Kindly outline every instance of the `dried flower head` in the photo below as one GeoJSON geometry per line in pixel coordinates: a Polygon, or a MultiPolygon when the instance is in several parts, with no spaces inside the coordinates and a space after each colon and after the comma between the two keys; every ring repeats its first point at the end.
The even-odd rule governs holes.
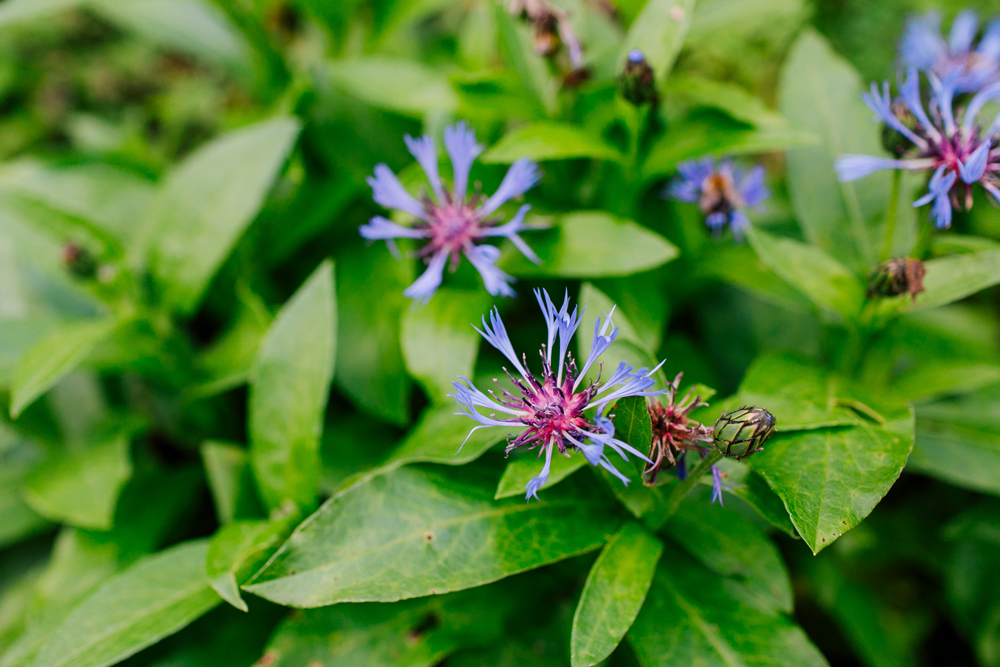
{"type": "MultiPolygon", "coordinates": [[[[676,399],[683,373],[679,373],[672,383],[668,383],[666,392],[659,401],[652,401],[647,405],[652,425],[652,438],[649,456],[650,461],[644,472],[644,485],[655,486],[659,472],[676,466],[681,463],[686,452],[693,449],[701,452],[704,448],[701,443],[712,443],[712,428],[688,418],[692,410],[709,405],[699,395],[695,395],[691,389],[678,403],[676,399]]],[[[683,472],[678,468],[679,475],[683,476],[683,472]]]]}
{"type": "Polygon", "coordinates": [[[868,298],[876,296],[896,296],[908,292],[914,301],[918,294],[924,291],[922,281],[926,271],[924,264],[919,260],[911,258],[892,258],[877,266],[870,275],[867,294],[868,298]]]}

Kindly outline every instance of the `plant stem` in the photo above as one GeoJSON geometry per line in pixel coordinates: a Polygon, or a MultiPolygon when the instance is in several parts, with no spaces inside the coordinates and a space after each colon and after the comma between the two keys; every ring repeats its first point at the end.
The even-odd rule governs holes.
{"type": "Polygon", "coordinates": [[[899,170],[894,170],[892,174],[892,184],[890,197],[885,219],[885,235],[883,248],[881,254],[881,260],[888,260],[892,254],[893,245],[898,214],[898,207],[902,172],[899,170]]]}
{"type": "Polygon", "coordinates": [[[704,474],[708,472],[714,464],[722,458],[722,454],[718,451],[713,449],[698,465],[693,471],[689,473],[686,479],[675,487],[668,500],[665,518],[673,516],[679,508],[684,498],[688,495],[704,474]]]}

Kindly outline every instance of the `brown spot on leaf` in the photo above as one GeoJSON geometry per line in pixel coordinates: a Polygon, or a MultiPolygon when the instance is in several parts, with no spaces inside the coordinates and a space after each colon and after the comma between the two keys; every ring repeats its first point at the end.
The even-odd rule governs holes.
{"type": "Polygon", "coordinates": [[[429,543],[433,541],[435,538],[435,536],[433,532],[427,531],[429,532],[425,532],[423,537],[425,543],[429,543]]]}

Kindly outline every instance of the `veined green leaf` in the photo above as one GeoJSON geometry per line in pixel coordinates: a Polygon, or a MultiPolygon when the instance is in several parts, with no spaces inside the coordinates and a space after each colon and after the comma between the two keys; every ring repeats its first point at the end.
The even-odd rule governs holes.
{"type": "Polygon", "coordinates": [[[417,116],[434,111],[451,111],[457,106],[458,99],[447,78],[424,65],[410,60],[379,57],[369,57],[349,60],[333,61],[327,71],[333,83],[350,94],[374,106],[417,116]]]}
{"type": "Polygon", "coordinates": [[[319,440],[334,370],[337,326],[337,306],[332,263],[327,261],[321,264],[278,314],[261,344],[254,367],[249,402],[249,425],[251,441],[251,461],[264,502],[270,510],[278,507],[287,498],[304,507],[314,504],[319,482],[319,440]]]}
{"type": "Polygon", "coordinates": [[[388,601],[452,591],[477,586],[597,548],[617,526],[617,520],[605,512],[604,504],[569,481],[547,492],[540,502],[527,503],[519,499],[493,501],[493,482],[471,467],[428,469],[403,468],[364,480],[332,498],[300,526],[264,569],[244,589],[281,604],[302,607],[317,607],[341,601],[388,601]]]}
{"type": "Polygon", "coordinates": [[[440,288],[429,303],[415,306],[403,314],[400,344],[407,369],[421,384],[435,403],[450,402],[447,396],[453,389],[451,383],[459,377],[472,377],[481,338],[474,328],[489,309],[491,300],[486,292],[440,288]]]}
{"type": "Polygon", "coordinates": [[[198,149],[171,172],[156,194],[146,226],[152,269],[158,279],[165,300],[183,313],[189,313],[197,306],[210,281],[241,235],[260,209],[268,192],[296,141],[300,128],[299,120],[277,117],[223,135],[198,149]]]}
{"type": "Polygon", "coordinates": [[[127,570],[107,581],[76,607],[43,646],[32,663],[32,667],[96,667],[114,664],[180,629],[218,604],[220,599],[208,584],[203,571],[208,544],[205,540],[185,543],[141,560],[127,570]]]}
{"type": "Polygon", "coordinates": [[[25,481],[25,500],[33,509],[51,520],[82,527],[103,530],[111,528],[116,503],[120,490],[131,475],[132,469],[129,454],[129,443],[123,436],[109,441],[88,446],[64,450],[35,468],[25,481]]]}
{"type": "Polygon", "coordinates": [[[270,519],[234,521],[222,527],[211,539],[206,557],[205,569],[210,584],[219,596],[237,609],[247,612],[248,607],[239,594],[239,586],[247,581],[251,575],[259,569],[287,538],[301,518],[299,511],[292,503],[285,503],[270,519]]]}
{"type": "Polygon", "coordinates": [[[541,263],[537,265],[526,259],[510,245],[506,245],[504,253],[498,264],[513,275],[527,277],[542,276],[572,278],[590,278],[624,276],[658,267],[676,258],[679,252],[668,240],[632,221],[616,218],[603,211],[569,213],[559,217],[555,229],[547,232],[538,232],[532,236],[531,245],[541,259],[541,263]]]}
{"type": "MultiPolygon", "coordinates": [[[[530,451],[509,460],[495,492],[494,499],[498,499],[525,494],[528,482],[540,474],[544,461],[539,459],[537,455],[545,450],[540,449],[536,451],[530,451]]],[[[580,451],[572,453],[568,457],[553,451],[548,480],[538,489],[543,490],[562,481],[588,463],[580,451]]]]}
{"type": "Polygon", "coordinates": [[[635,522],[629,522],[607,543],[588,575],[573,621],[571,645],[571,662],[574,667],[592,667],[608,657],[625,635],[638,614],[651,584],[663,547],[662,543],[635,522]]]}
{"type": "Polygon", "coordinates": [[[521,127],[506,135],[480,158],[483,162],[509,164],[520,158],[528,158],[538,161],[571,159],[576,158],[591,158],[601,160],[616,160],[622,157],[615,148],[578,127],[569,124],[546,121],[540,121],[521,127]]]}
{"type": "Polygon", "coordinates": [[[752,245],[760,258],[772,271],[798,290],[822,310],[838,315],[848,321],[857,317],[863,304],[864,287],[853,273],[819,247],[798,242],[791,239],[776,237],[752,228],[749,237],[752,245]]]}
{"type": "Polygon", "coordinates": [[[24,409],[83,361],[101,341],[109,337],[119,324],[117,320],[108,318],[82,321],[66,325],[40,341],[27,350],[14,369],[11,385],[11,397],[10,412],[12,417],[17,418],[24,409]]]}
{"type": "Polygon", "coordinates": [[[986,288],[1000,283],[1000,250],[982,250],[977,252],[953,255],[925,261],[926,274],[923,282],[925,291],[917,296],[912,309],[917,310],[933,308],[957,301],[986,288]]]}
{"type": "Polygon", "coordinates": [[[726,578],[707,569],[679,550],[668,545],[665,549],[644,606],[628,634],[628,639],[642,667],[672,667],[676,665],[710,665],[714,667],[742,667],[772,665],[794,665],[798,667],[826,667],[827,663],[802,630],[793,624],[780,612],[759,609],[742,600],[730,590],[726,578]]]}
{"type": "Polygon", "coordinates": [[[661,82],[666,79],[681,48],[690,25],[695,5],[695,0],[648,0],[643,9],[633,22],[625,38],[618,56],[618,71],[622,69],[630,51],[636,49],[641,50],[653,70],[657,81],[661,82]]]}

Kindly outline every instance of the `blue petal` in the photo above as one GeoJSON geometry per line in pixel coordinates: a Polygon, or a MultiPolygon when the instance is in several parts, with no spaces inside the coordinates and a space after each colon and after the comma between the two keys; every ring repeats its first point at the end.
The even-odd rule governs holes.
{"type": "Polygon", "coordinates": [[[721,507],[723,504],[722,494],[723,488],[723,483],[720,470],[717,465],[713,465],[711,469],[713,480],[712,503],[714,504],[717,500],[721,507]]]}
{"type": "MultiPolygon", "coordinates": [[[[1000,82],[997,82],[985,87],[976,94],[969,103],[964,113],[963,130],[966,134],[971,134],[976,123],[976,119],[984,106],[991,101],[1000,97],[1000,82]]],[[[986,133],[981,136],[990,136],[991,133],[986,133]]]]}
{"type": "Polygon", "coordinates": [[[699,201],[701,192],[701,181],[695,181],[679,176],[670,182],[662,195],[665,198],[672,198],[689,203],[696,203],[699,201]]]}
{"type": "Polygon", "coordinates": [[[677,172],[684,178],[699,184],[706,178],[716,171],[715,166],[715,159],[709,156],[699,159],[686,161],[677,165],[677,172]]]}
{"type": "Polygon", "coordinates": [[[619,329],[613,325],[612,318],[615,307],[612,307],[611,312],[606,314],[603,326],[600,317],[596,318],[591,347],[586,361],[578,371],[575,389],[584,379],[588,370],[610,346],[614,341],[619,333],[619,329]]]}
{"type": "Polygon", "coordinates": [[[504,355],[526,379],[527,373],[514,351],[513,347],[499,313],[495,306],[490,313],[490,324],[487,325],[485,315],[482,319],[483,330],[473,327],[483,338],[504,355]]]}
{"type": "Polygon", "coordinates": [[[717,232],[722,229],[722,228],[728,220],[727,214],[720,212],[715,212],[710,214],[706,218],[706,223],[713,232],[717,232]]]}
{"type": "Polygon", "coordinates": [[[949,49],[952,55],[963,55],[968,53],[978,30],[978,17],[976,13],[969,8],[960,12],[953,21],[949,37],[949,49]]]}
{"type": "Polygon", "coordinates": [[[416,229],[400,225],[380,216],[375,216],[365,225],[359,226],[359,232],[362,237],[369,240],[383,240],[399,238],[409,238],[418,239],[427,237],[427,232],[424,230],[416,229]]]}
{"type": "Polygon", "coordinates": [[[494,236],[503,236],[509,239],[528,260],[536,264],[541,264],[541,261],[534,252],[517,233],[522,231],[542,228],[535,225],[530,225],[524,224],[524,219],[527,212],[531,209],[531,205],[523,205],[509,222],[489,229],[481,235],[485,237],[494,236]]]}
{"type": "Polygon", "coordinates": [[[542,176],[535,162],[525,158],[520,158],[512,164],[496,192],[482,205],[477,209],[476,214],[485,219],[501,206],[509,200],[525,193],[537,184],[542,176]]]}
{"type": "Polygon", "coordinates": [[[476,143],[475,131],[462,121],[453,126],[446,127],[444,131],[444,144],[452,164],[453,176],[453,195],[457,202],[464,203],[467,194],[468,180],[472,164],[485,147],[476,143]]]}
{"type": "Polygon", "coordinates": [[[440,251],[432,257],[425,272],[403,292],[404,296],[413,299],[424,301],[429,300],[433,295],[442,282],[443,269],[448,257],[448,251],[440,251]]]}
{"type": "Polygon", "coordinates": [[[500,249],[490,245],[480,245],[465,249],[464,254],[479,273],[489,294],[495,296],[514,297],[515,291],[510,287],[510,283],[514,282],[514,278],[510,276],[495,266],[496,261],[500,255],[500,249]]]}
{"type": "Polygon", "coordinates": [[[994,68],[998,66],[1000,59],[1000,19],[990,21],[987,27],[977,49],[977,53],[984,59],[991,62],[994,68]]]}
{"type": "MultiPolygon", "coordinates": [[[[900,89],[904,101],[929,135],[936,138],[940,138],[940,133],[925,112],[921,98],[919,74],[916,68],[910,68],[907,73],[907,77],[900,89]]],[[[925,145],[924,141],[918,137],[897,119],[889,107],[889,115],[894,119],[894,123],[889,123],[892,127],[909,138],[917,145],[925,145]]],[[[888,104],[888,94],[884,100],[888,104]]]]}
{"type": "Polygon", "coordinates": [[[427,220],[427,215],[422,204],[405,189],[391,170],[384,164],[377,164],[374,170],[374,177],[368,177],[367,182],[373,190],[373,197],[374,201],[385,208],[403,211],[420,219],[427,220]]]}
{"type": "Polygon", "coordinates": [[[755,165],[740,182],[739,188],[746,204],[750,208],[755,208],[765,201],[770,198],[771,194],[765,183],[766,171],[762,165],[755,165]]]}
{"type": "Polygon", "coordinates": [[[964,164],[960,162],[959,167],[960,175],[963,181],[968,184],[974,183],[980,179],[985,172],[991,147],[991,140],[986,140],[970,155],[964,164]]]}
{"type": "Polygon", "coordinates": [[[426,135],[416,140],[409,135],[404,135],[404,141],[409,151],[418,162],[427,176],[437,201],[440,203],[444,203],[444,194],[438,168],[437,150],[433,138],[426,135]]]}
{"type": "Polygon", "coordinates": [[[855,181],[882,170],[901,168],[899,160],[867,155],[848,154],[839,156],[836,161],[835,166],[840,182],[848,182],[855,181]]]}
{"type": "Polygon", "coordinates": [[[644,55],[642,51],[638,49],[632,49],[628,54],[628,58],[630,62],[636,63],[640,63],[644,61],[644,55]]]}
{"type": "Polygon", "coordinates": [[[532,497],[538,499],[537,492],[546,482],[549,476],[550,470],[551,460],[553,453],[553,445],[550,443],[546,445],[546,460],[541,472],[538,476],[529,481],[526,485],[526,501],[530,501],[532,497]]]}
{"type": "Polygon", "coordinates": [[[734,236],[734,239],[738,242],[742,242],[745,232],[750,226],[750,220],[744,212],[739,210],[735,210],[731,213],[730,220],[730,226],[734,236]]]}
{"type": "Polygon", "coordinates": [[[926,70],[932,67],[947,55],[947,47],[942,37],[940,28],[941,18],[937,12],[930,12],[926,16],[910,19],[907,23],[906,31],[900,45],[901,59],[904,65],[911,66],[926,70]]]}

